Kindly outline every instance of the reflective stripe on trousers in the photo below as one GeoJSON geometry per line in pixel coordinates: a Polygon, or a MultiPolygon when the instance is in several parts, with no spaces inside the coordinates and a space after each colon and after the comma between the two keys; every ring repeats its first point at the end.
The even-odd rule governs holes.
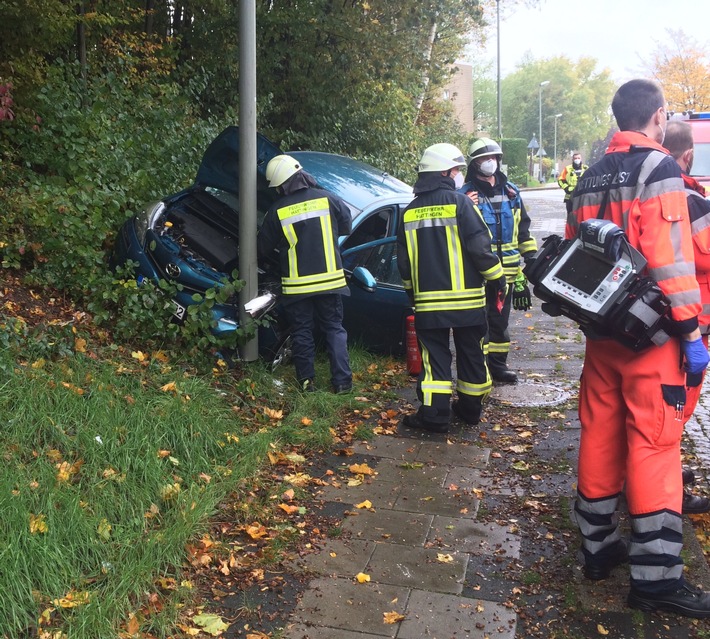
{"type": "Polygon", "coordinates": [[[575,510],[583,539],[583,547],[588,555],[595,555],[616,539],[616,510],[619,494],[625,489],[632,526],[630,557],[632,585],[640,590],[657,591],[672,587],[682,576],[682,524],[681,520],[682,494],[680,443],[684,420],[677,407],[685,401],[685,373],[679,368],[679,343],[674,338],[660,347],[652,347],[637,354],[611,340],[588,340],[580,388],[579,411],[581,426],[578,479],[578,499],[575,510]]]}

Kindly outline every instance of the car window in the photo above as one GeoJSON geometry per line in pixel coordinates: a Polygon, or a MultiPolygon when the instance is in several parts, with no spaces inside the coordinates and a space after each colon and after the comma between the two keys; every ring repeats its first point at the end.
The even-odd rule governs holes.
{"type": "Polygon", "coordinates": [[[694,157],[692,166],[691,175],[696,176],[710,176],[710,143],[700,143],[696,142],[694,145],[694,157]]]}
{"type": "Polygon", "coordinates": [[[384,238],[394,234],[395,230],[394,226],[396,218],[395,213],[395,207],[385,207],[374,212],[356,226],[352,233],[343,241],[342,248],[344,250],[384,238]]]}
{"type": "Polygon", "coordinates": [[[351,270],[358,266],[362,266],[368,269],[375,278],[379,284],[386,284],[396,286],[404,286],[397,266],[396,251],[396,241],[390,241],[367,246],[353,251],[344,256],[344,264],[347,269],[351,270]]]}

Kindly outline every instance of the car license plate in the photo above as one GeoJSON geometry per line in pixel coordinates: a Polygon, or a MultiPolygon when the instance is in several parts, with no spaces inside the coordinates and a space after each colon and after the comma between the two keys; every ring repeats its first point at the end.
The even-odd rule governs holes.
{"type": "Polygon", "coordinates": [[[177,320],[182,321],[185,319],[186,309],[187,308],[180,304],[175,300],[172,300],[175,308],[173,312],[173,315],[177,320]]]}

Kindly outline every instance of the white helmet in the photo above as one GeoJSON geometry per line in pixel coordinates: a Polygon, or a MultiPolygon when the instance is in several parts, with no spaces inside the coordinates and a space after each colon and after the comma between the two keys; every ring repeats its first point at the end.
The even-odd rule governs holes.
{"type": "Polygon", "coordinates": [[[270,160],[266,168],[266,178],[269,183],[269,187],[277,187],[281,185],[292,176],[302,169],[301,165],[293,158],[287,155],[277,155],[270,160]]]}
{"type": "Polygon", "coordinates": [[[454,168],[466,168],[466,161],[462,153],[456,146],[446,143],[438,143],[427,148],[422,155],[418,168],[418,172],[442,172],[454,168]]]}
{"type": "Polygon", "coordinates": [[[488,156],[497,156],[500,160],[502,157],[502,150],[499,144],[495,141],[489,138],[478,138],[470,145],[469,156],[471,160],[488,156]]]}

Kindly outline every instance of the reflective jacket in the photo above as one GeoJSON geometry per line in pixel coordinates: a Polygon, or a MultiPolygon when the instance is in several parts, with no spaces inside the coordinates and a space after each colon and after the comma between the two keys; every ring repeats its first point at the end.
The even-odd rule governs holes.
{"type": "Polygon", "coordinates": [[[670,301],[672,324],[669,328],[676,333],[691,333],[698,325],[698,316],[701,312],[700,295],[695,275],[693,247],[686,195],[679,166],[662,146],[640,132],[622,131],[614,135],[604,157],[586,171],[578,183],[572,201],[572,209],[567,221],[566,238],[576,238],[579,222],[597,217],[605,198],[605,192],[609,192],[603,218],[613,222],[624,230],[632,246],[638,249],[648,262],[647,271],[657,282],[670,301]]]}
{"type": "Polygon", "coordinates": [[[700,329],[703,334],[710,334],[710,201],[706,199],[705,188],[684,172],[682,176],[685,186],[693,240],[696,277],[699,285],[702,307],[702,312],[699,318],[700,329]]]}
{"type": "MultiPolygon", "coordinates": [[[[536,239],[530,235],[530,219],[524,205],[518,188],[507,180],[506,176],[498,170],[495,175],[495,186],[474,176],[458,190],[462,193],[468,193],[474,191],[478,193],[478,208],[491,233],[491,248],[501,261],[507,281],[512,283],[520,273],[520,255],[533,254],[537,249],[536,239]]],[[[470,170],[467,176],[472,176],[470,170]]]]}
{"type": "Polygon", "coordinates": [[[398,228],[397,245],[398,267],[406,289],[412,292],[417,316],[417,325],[423,328],[433,328],[469,326],[486,323],[484,282],[498,279],[504,274],[499,259],[491,252],[489,231],[479,212],[475,210],[468,197],[456,192],[453,180],[435,172],[421,173],[414,187],[415,198],[405,210],[398,228]]]}
{"type": "Polygon", "coordinates": [[[282,293],[285,297],[294,299],[325,293],[349,294],[343,270],[338,243],[338,236],[350,234],[351,228],[351,216],[346,204],[334,195],[318,188],[304,187],[291,192],[280,199],[268,210],[258,236],[258,253],[261,258],[268,258],[277,249],[281,273],[282,293]]]}
{"type": "Polygon", "coordinates": [[[579,179],[582,175],[589,167],[585,164],[581,165],[580,169],[575,169],[573,163],[564,168],[558,179],[558,185],[565,191],[564,200],[566,201],[570,199],[579,179]]]}

